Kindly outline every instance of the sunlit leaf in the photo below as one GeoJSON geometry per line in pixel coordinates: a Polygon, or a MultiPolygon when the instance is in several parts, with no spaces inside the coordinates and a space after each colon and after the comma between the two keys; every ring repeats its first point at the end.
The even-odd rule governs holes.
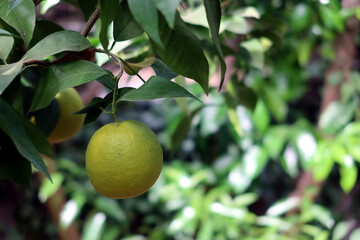
{"type": "Polygon", "coordinates": [[[66,30],[64,31],[56,32],[47,36],[39,42],[33,47],[25,54],[25,59],[42,59],[49,56],[65,51],[80,51],[90,47],[90,44],[86,38],[79,33],[74,31],[66,30]]]}
{"type": "Polygon", "coordinates": [[[10,34],[10,33],[2,29],[0,29],[0,59],[4,60],[5,62],[10,53],[13,47],[14,43],[14,39],[10,34]]]}
{"type": "Polygon", "coordinates": [[[36,16],[35,11],[35,3],[31,0],[23,0],[21,3],[17,2],[18,5],[14,7],[15,3],[16,2],[3,0],[0,3],[0,16],[5,22],[11,26],[16,29],[16,30],[20,35],[26,44],[28,45],[32,37],[35,25],[35,20],[36,16]],[[13,8],[12,11],[8,12],[9,8],[13,8]]]}
{"type": "Polygon", "coordinates": [[[0,65],[0,96],[3,92],[10,84],[14,79],[20,72],[22,68],[23,61],[20,61],[18,62],[6,65],[0,65]]]}

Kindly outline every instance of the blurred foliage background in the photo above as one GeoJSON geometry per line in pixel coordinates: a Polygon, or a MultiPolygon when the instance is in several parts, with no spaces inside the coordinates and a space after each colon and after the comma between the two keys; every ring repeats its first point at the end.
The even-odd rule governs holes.
{"type": "MultiPolygon", "coordinates": [[[[132,118],[144,122],[156,132],[164,149],[164,168],[158,181],[147,193],[139,197],[125,200],[113,200],[100,196],[89,183],[84,166],[85,149],[92,134],[101,126],[111,121],[111,117],[102,113],[97,121],[86,125],[74,139],[54,146],[56,154],[56,171],[52,173],[54,184],[41,180],[34,174],[31,188],[0,180],[0,239],[59,239],[59,233],[71,225],[75,227],[78,238],[89,240],[102,239],[106,240],[119,239],[135,240],[148,239],[265,239],[317,239],[360,239],[360,186],[357,179],[360,154],[359,92],[360,88],[359,57],[355,54],[359,48],[358,23],[360,8],[349,1],[328,0],[284,1],[280,0],[264,1],[245,0],[241,1],[222,1],[221,41],[227,64],[227,75],[223,90],[218,92],[219,77],[217,56],[210,37],[202,0],[186,0],[179,7],[183,19],[202,41],[210,66],[212,90],[206,96],[200,87],[179,77],[174,80],[184,85],[204,103],[186,99],[120,103],[118,111],[120,120],[132,118]],[[65,194],[64,207],[59,210],[61,227],[54,223],[51,208],[60,202],[48,201],[60,191],[65,194]],[[341,55],[344,37],[354,50],[341,55]],[[305,178],[311,182],[299,193],[299,186],[305,178]],[[343,61],[350,59],[350,68],[336,67],[343,61]],[[338,90],[335,97],[327,93],[328,86],[338,90]],[[329,95],[332,100],[326,104],[324,98],[329,95]],[[312,171],[310,178],[303,174],[312,171]]],[[[84,21],[81,11],[73,7],[78,1],[47,1],[41,3],[38,10],[65,28],[78,30],[78,22],[84,21]]],[[[125,59],[139,60],[150,52],[145,35],[117,45],[113,48],[125,59]]],[[[93,45],[100,44],[97,37],[99,26],[96,26],[90,37],[93,45]]],[[[97,56],[97,63],[111,70],[111,66],[101,56],[97,56]]],[[[136,77],[129,77],[120,84],[133,84],[136,77]]],[[[79,87],[79,91],[84,97],[88,89],[79,87]]],[[[144,74],[149,69],[140,70],[140,75],[144,74]]],[[[107,94],[104,89],[99,94],[107,94]]]]}

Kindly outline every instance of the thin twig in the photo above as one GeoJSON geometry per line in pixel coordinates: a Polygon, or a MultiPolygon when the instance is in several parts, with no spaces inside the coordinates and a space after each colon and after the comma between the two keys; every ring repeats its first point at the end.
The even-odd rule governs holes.
{"type": "Polygon", "coordinates": [[[84,27],[82,31],[81,30],[81,34],[85,37],[87,37],[87,36],[96,22],[100,16],[100,7],[97,7],[96,9],[90,17],[84,27]]]}

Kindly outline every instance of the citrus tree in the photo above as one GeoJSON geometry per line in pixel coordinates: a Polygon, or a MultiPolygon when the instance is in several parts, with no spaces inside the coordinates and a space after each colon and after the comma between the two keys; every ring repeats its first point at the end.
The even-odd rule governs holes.
{"type": "MultiPolygon", "coordinates": [[[[29,186],[32,165],[54,181],[43,181],[39,191],[40,201],[46,202],[62,184],[69,198],[62,211],[76,206],[74,214],[62,224],[67,227],[77,221],[81,224],[84,238],[111,239],[129,236],[156,239],[343,239],[353,232],[352,239],[357,239],[360,230],[353,231],[358,226],[357,186],[359,153],[359,75],[354,63],[359,12],[356,1],[252,1],[216,1],[210,0],[164,1],[160,0],[86,1],[79,0],[53,1],[8,0],[0,3],[0,93],[1,156],[12,156],[12,161],[1,160],[0,176],[29,186]],[[161,98],[165,98],[156,108],[165,126],[158,135],[164,151],[159,151],[157,140],[146,126],[136,127],[138,141],[124,152],[100,146],[113,144],[110,135],[118,131],[111,124],[94,134],[86,154],[87,174],[83,162],[78,165],[64,156],[56,160],[61,172],[49,173],[42,159],[53,156],[49,137],[56,129],[62,113],[59,95],[73,87],[90,85],[92,81],[98,81],[107,91],[107,95],[94,98],[84,107],[68,110],[77,114],[86,126],[108,114],[116,124],[126,112],[141,112],[136,108],[118,110],[119,106],[161,98]],[[144,152],[142,146],[150,141],[157,150],[154,156],[153,174],[138,172],[149,177],[146,181],[150,185],[157,179],[163,153],[165,164],[157,184],[144,196],[121,201],[104,198],[87,187],[88,177],[99,192],[114,198],[124,197],[112,191],[125,186],[107,184],[117,179],[113,166],[97,163],[103,155],[128,154],[133,158],[144,152]],[[76,8],[86,20],[85,26],[77,32],[62,29],[56,22],[40,18],[39,12],[43,13],[60,2],[66,2],[76,8]],[[126,74],[134,76],[131,81],[141,82],[140,88],[118,87],[124,80],[126,74]],[[151,66],[155,75],[145,79],[139,70],[151,66]],[[96,178],[106,171],[105,181],[98,187],[96,178]],[[112,71],[105,70],[108,64],[113,64],[112,71]]],[[[126,192],[126,196],[134,196],[150,187],[141,181],[137,192],[126,192]]],[[[122,145],[129,143],[132,132],[123,135],[122,145]]],[[[75,151],[67,144],[62,152],[75,155],[75,151]]],[[[122,133],[132,129],[135,121],[123,122],[128,127],[122,133]]],[[[85,158],[86,149],[81,149],[81,158],[85,158]]],[[[145,166],[145,162],[139,161],[136,166],[145,166]]],[[[123,169],[124,175],[133,172],[123,169]]]]}
{"type": "MultiPolygon", "coordinates": [[[[121,101],[131,101],[150,100],[160,98],[171,98],[188,97],[198,100],[182,86],[169,80],[179,75],[190,78],[199,84],[206,94],[209,90],[209,65],[200,40],[185,24],[177,11],[180,1],[121,1],[117,0],[105,1],[73,1],[72,4],[81,10],[87,22],[81,33],[76,31],[64,30],[54,22],[44,19],[38,19],[35,6],[42,1],[22,0],[24,1],[2,1],[0,6],[1,30],[1,63],[0,69],[1,85],[1,110],[2,150],[2,156],[14,156],[14,162],[1,161],[2,177],[26,184],[30,184],[31,165],[38,169],[51,180],[51,176],[40,154],[53,156],[49,142],[59,142],[67,138],[53,136],[69,132],[73,136],[82,124],[81,118],[85,115],[85,124],[94,121],[111,104],[110,110],[106,112],[112,115],[117,123],[116,105],[121,101]],[[84,108],[75,107],[72,98],[63,91],[96,80],[109,89],[109,94],[103,98],[95,98],[84,108]],[[118,43],[139,37],[146,38],[147,51],[136,57],[137,64],[131,63],[112,52],[118,43]],[[106,54],[120,67],[116,76],[102,68],[94,62],[95,53],[106,54]],[[137,76],[144,83],[137,89],[128,87],[118,88],[118,84],[124,70],[137,76]],[[142,67],[151,65],[157,74],[145,80],[137,72],[142,67]],[[87,37],[93,26],[99,19],[101,23],[99,35],[89,41],[87,37]],[[63,115],[64,108],[70,113],[77,112],[80,125],[73,119],[66,121],[63,115]],[[54,100],[58,93],[63,95],[64,102],[54,100]],[[31,118],[35,118],[36,126],[30,122],[31,118]],[[111,23],[112,31],[108,30],[111,23]],[[67,127],[74,127],[68,131],[67,127]]],[[[224,78],[225,66],[218,36],[221,14],[219,1],[204,1],[214,46],[221,60],[221,73],[220,89],[224,78]]]]}

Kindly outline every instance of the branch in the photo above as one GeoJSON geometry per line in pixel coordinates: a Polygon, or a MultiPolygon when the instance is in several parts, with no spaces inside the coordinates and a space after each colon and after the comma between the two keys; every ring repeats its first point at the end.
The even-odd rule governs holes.
{"type": "Polygon", "coordinates": [[[96,22],[100,16],[100,7],[97,7],[96,9],[90,17],[84,27],[82,31],[81,30],[81,34],[85,37],[87,36],[96,22]]]}
{"type": "Polygon", "coordinates": [[[37,65],[48,67],[53,64],[51,62],[35,59],[27,59],[29,60],[25,60],[23,63],[24,66],[37,65]]]}

